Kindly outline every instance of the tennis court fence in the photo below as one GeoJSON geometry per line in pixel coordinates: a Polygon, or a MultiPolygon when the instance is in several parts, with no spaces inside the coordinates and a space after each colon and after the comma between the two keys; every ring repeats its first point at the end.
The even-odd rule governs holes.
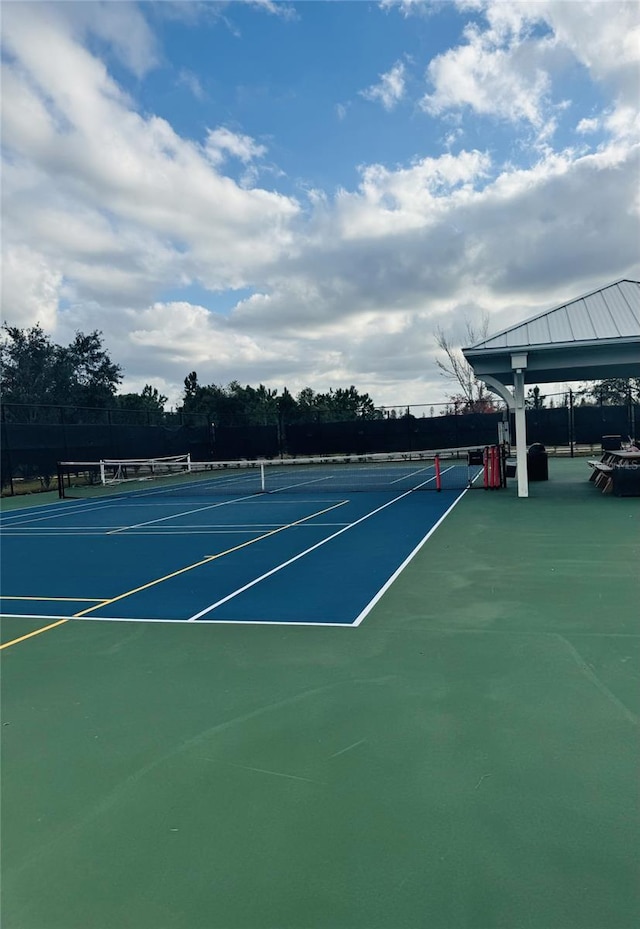
{"type": "MultiPolygon", "coordinates": [[[[503,413],[477,413],[453,415],[420,415],[420,407],[407,407],[406,416],[373,420],[357,419],[341,422],[300,422],[275,425],[224,426],[213,423],[192,422],[174,425],[121,423],[108,416],[106,422],[68,422],[72,414],[59,416],[59,421],[30,421],[10,404],[1,404],[0,473],[3,494],[33,492],[54,487],[57,461],[94,462],[101,459],[163,457],[189,450],[194,461],[225,461],[243,459],[311,458],[323,455],[368,455],[372,453],[402,453],[406,450],[430,450],[485,446],[496,441],[498,423],[503,420],[503,413]]],[[[637,436],[636,423],[640,421],[640,408],[632,404],[625,406],[602,404],[591,406],[562,406],[526,410],[528,443],[537,442],[574,453],[574,447],[599,444],[603,435],[637,436]]],[[[60,411],[46,407],[47,415],[60,411]]]]}

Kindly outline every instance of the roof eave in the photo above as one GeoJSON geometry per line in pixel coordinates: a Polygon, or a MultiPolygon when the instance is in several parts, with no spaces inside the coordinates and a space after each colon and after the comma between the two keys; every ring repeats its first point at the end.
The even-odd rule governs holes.
{"type": "Polygon", "coordinates": [[[481,348],[474,346],[462,349],[462,353],[467,360],[499,355],[507,355],[512,353],[533,352],[545,351],[545,353],[560,350],[613,346],[640,344],[640,334],[637,336],[617,337],[606,339],[594,339],[568,342],[524,344],[489,348],[481,348]]]}

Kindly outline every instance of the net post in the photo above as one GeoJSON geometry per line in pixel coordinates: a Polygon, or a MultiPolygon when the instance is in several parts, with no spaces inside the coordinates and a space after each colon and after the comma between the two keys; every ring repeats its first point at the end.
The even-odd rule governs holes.
{"type": "Polygon", "coordinates": [[[489,486],[489,455],[488,448],[489,447],[485,446],[483,452],[483,484],[485,491],[489,486]]]}
{"type": "Polygon", "coordinates": [[[436,454],[434,461],[435,469],[436,487],[437,491],[441,491],[442,487],[441,475],[440,466],[440,457],[436,454]]]}
{"type": "Polygon", "coordinates": [[[64,491],[64,478],[63,471],[60,461],[57,464],[57,473],[58,491],[58,495],[60,499],[64,499],[65,496],[64,491]]]}
{"type": "Polygon", "coordinates": [[[187,471],[190,472],[191,472],[191,455],[189,452],[187,455],[187,471]]]}
{"type": "Polygon", "coordinates": [[[264,493],[266,488],[265,483],[265,471],[264,462],[260,462],[260,469],[261,489],[264,493]]]}
{"type": "Polygon", "coordinates": [[[100,478],[102,486],[106,486],[106,473],[105,464],[104,460],[100,460],[99,465],[100,463],[100,478]]]}

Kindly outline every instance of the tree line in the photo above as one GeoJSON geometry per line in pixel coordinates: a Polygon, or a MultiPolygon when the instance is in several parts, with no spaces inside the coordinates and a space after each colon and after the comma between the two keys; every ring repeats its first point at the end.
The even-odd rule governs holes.
{"type": "MultiPolygon", "coordinates": [[[[3,324],[0,337],[1,389],[3,402],[34,408],[44,405],[119,410],[128,413],[163,414],[168,399],[149,383],[138,393],[118,393],[123,377],[122,367],[111,360],[99,330],[88,333],[78,332],[67,346],[55,344],[39,325],[24,329],[3,324]]],[[[295,396],[285,386],[281,393],[262,384],[255,387],[233,380],[227,385],[200,385],[197,372],[191,371],[184,380],[184,390],[178,412],[201,415],[217,425],[270,425],[280,422],[338,421],[358,419],[397,418],[396,411],[377,407],[368,393],[361,393],[353,386],[319,393],[307,386],[295,396]]],[[[443,374],[458,385],[460,391],[451,397],[443,413],[493,412],[495,408],[491,397],[471,369],[441,333],[438,344],[444,355],[437,363],[443,374]]],[[[640,378],[621,379],[617,378],[593,383],[573,393],[575,404],[625,405],[640,402],[640,378]]],[[[535,409],[567,404],[547,397],[535,387],[529,390],[526,406],[535,409]]]]}
{"type": "Polygon", "coordinates": [[[382,418],[383,414],[375,405],[369,394],[358,392],[355,387],[332,389],[325,393],[317,393],[307,386],[294,397],[286,386],[280,395],[277,390],[268,388],[261,384],[256,388],[249,385],[243,386],[235,379],[226,386],[211,385],[201,386],[198,381],[197,372],[193,371],[185,378],[182,411],[188,413],[206,413],[212,421],[219,425],[270,425],[284,420],[288,423],[320,420],[338,421],[359,418],[369,419],[382,418]]]}
{"type": "MultiPolygon", "coordinates": [[[[71,343],[65,346],[54,343],[38,324],[30,328],[22,329],[4,324],[0,338],[1,388],[3,402],[35,408],[41,406],[58,406],[116,410],[158,414],[164,412],[168,398],[148,383],[141,392],[118,393],[124,370],[113,361],[104,345],[102,333],[96,330],[88,334],[77,332],[71,343]]],[[[269,425],[285,419],[288,423],[317,419],[337,421],[358,418],[383,418],[369,394],[360,392],[353,386],[317,393],[307,386],[295,398],[285,386],[281,393],[262,384],[242,386],[236,379],[224,386],[214,384],[200,385],[196,371],[191,371],[185,379],[183,396],[177,412],[203,415],[218,425],[269,425]]]]}

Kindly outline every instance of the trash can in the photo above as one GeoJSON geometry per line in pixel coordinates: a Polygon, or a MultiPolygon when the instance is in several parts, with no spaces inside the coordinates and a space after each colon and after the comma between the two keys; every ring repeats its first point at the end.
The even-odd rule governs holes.
{"type": "Polygon", "coordinates": [[[548,480],[548,456],[545,447],[540,443],[535,443],[530,446],[527,455],[527,473],[529,481],[544,481],[548,480]]]}

